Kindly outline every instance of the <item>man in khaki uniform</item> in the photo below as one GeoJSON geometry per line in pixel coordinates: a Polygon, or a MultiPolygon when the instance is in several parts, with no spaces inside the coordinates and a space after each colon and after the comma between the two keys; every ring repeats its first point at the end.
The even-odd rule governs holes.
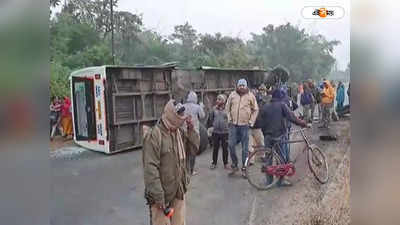
{"type": "Polygon", "coordinates": [[[194,129],[190,117],[186,117],[184,113],[185,109],[183,105],[171,99],[166,105],[160,121],[146,133],[143,142],[143,163],[145,190],[145,197],[150,208],[150,220],[152,225],[184,225],[185,221],[185,203],[184,201],[189,182],[189,178],[188,167],[186,157],[190,154],[196,154],[199,148],[199,135],[194,129]],[[164,210],[169,207],[174,209],[174,214],[169,218],[164,214],[164,210]],[[186,120],[186,127],[184,124],[186,120]]]}
{"type": "MultiPolygon", "coordinates": [[[[249,155],[254,152],[254,147],[252,146],[264,146],[264,137],[260,127],[254,126],[255,127],[250,127],[249,146],[249,155]]],[[[258,89],[258,93],[256,95],[256,99],[259,109],[261,109],[264,104],[268,104],[273,96],[267,94],[267,90],[265,85],[261,84],[258,89]]],[[[254,163],[254,156],[250,162],[250,163],[254,163]]]]}

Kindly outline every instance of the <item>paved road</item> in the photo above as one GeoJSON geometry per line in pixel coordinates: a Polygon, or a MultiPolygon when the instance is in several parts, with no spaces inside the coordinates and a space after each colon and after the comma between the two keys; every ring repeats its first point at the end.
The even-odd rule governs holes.
{"type": "MultiPolygon", "coordinates": [[[[134,151],[110,156],[106,156],[98,153],[88,152],[73,157],[52,159],[53,180],[52,197],[52,215],[51,224],[58,225],[107,225],[111,224],[126,225],[134,225],[148,224],[148,213],[143,196],[144,189],[141,166],[141,151],[134,151]]],[[[197,163],[199,174],[192,178],[191,190],[187,196],[187,210],[188,216],[187,223],[195,225],[212,224],[246,224],[250,200],[250,188],[247,180],[240,178],[228,178],[226,169],[218,168],[213,171],[208,169],[212,151],[208,150],[198,157],[197,163]]]]}
{"type": "MultiPolygon", "coordinates": [[[[108,156],[100,153],[84,151],[76,155],[70,154],[66,157],[62,156],[52,157],[52,215],[50,224],[55,225],[148,225],[148,209],[145,205],[143,194],[144,189],[141,165],[141,150],[108,156]]],[[[258,193],[242,177],[232,178],[227,176],[227,172],[220,164],[218,169],[212,171],[208,169],[211,158],[211,151],[208,150],[197,158],[198,175],[192,178],[191,189],[187,196],[187,224],[194,225],[221,225],[225,224],[234,225],[252,224],[254,217],[268,216],[268,209],[274,207],[272,203],[278,201],[280,195],[288,192],[288,190],[273,190],[272,192],[258,193]],[[255,210],[258,204],[263,204],[263,210],[261,214],[255,210]]],[[[300,181],[305,174],[300,169],[295,180],[300,181]]]]}

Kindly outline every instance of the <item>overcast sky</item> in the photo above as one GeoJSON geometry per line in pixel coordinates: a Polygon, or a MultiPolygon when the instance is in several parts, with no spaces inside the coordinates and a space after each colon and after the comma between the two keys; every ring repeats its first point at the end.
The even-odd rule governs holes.
{"type": "Polygon", "coordinates": [[[322,34],[329,40],[337,39],[343,43],[335,49],[334,55],[338,61],[339,69],[345,69],[350,59],[350,20],[349,11],[350,9],[349,0],[324,1],[286,0],[177,0],[119,0],[118,5],[118,10],[126,11],[137,14],[143,14],[143,20],[145,27],[156,31],[164,35],[172,34],[174,25],[184,24],[187,20],[199,33],[214,33],[219,32],[226,35],[248,39],[251,37],[250,33],[261,33],[263,27],[269,24],[279,25],[289,22],[304,28],[309,32],[316,34],[322,34]],[[345,15],[342,19],[336,20],[316,20],[304,19],[301,15],[301,11],[304,6],[342,6],[345,10],[345,15]]]}

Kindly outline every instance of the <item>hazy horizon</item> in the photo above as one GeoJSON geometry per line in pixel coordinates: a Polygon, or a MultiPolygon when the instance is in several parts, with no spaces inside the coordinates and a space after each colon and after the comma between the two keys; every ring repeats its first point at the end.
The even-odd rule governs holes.
{"type": "Polygon", "coordinates": [[[349,2],[344,0],[336,1],[301,1],[282,0],[278,2],[270,0],[233,1],[227,0],[212,1],[212,0],[195,1],[191,0],[171,0],[167,1],[153,0],[141,1],[123,0],[119,0],[118,5],[118,10],[124,11],[128,11],[135,14],[142,14],[144,26],[148,29],[154,30],[164,36],[170,35],[174,30],[174,26],[183,24],[188,21],[198,33],[205,33],[214,34],[218,32],[222,34],[247,40],[251,38],[251,33],[261,34],[262,28],[270,24],[278,26],[289,22],[302,28],[305,28],[307,32],[315,34],[322,34],[329,40],[337,40],[342,41],[340,45],[336,47],[333,55],[337,60],[339,70],[344,70],[347,66],[350,60],[350,31],[349,2]],[[342,6],[345,10],[345,15],[342,19],[336,20],[314,20],[304,19],[301,15],[301,9],[305,6],[342,6]]]}

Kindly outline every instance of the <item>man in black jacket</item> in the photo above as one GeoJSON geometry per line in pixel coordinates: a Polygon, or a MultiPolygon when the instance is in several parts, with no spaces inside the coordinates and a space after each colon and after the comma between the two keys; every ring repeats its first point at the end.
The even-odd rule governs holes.
{"type": "MultiPolygon", "coordinates": [[[[291,122],[299,126],[308,127],[305,121],[298,119],[290,109],[285,102],[285,92],[280,89],[275,89],[272,94],[272,99],[270,103],[264,105],[261,109],[255,125],[257,127],[261,128],[264,136],[264,142],[266,147],[271,147],[278,141],[283,142],[286,138],[288,129],[287,128],[288,123],[291,122]]],[[[290,160],[290,153],[287,144],[279,144],[280,146],[281,152],[278,151],[278,153],[284,161],[284,163],[288,163],[290,160]]],[[[281,179],[277,182],[279,186],[286,186],[291,185],[290,182],[285,179],[281,179]]]]}

